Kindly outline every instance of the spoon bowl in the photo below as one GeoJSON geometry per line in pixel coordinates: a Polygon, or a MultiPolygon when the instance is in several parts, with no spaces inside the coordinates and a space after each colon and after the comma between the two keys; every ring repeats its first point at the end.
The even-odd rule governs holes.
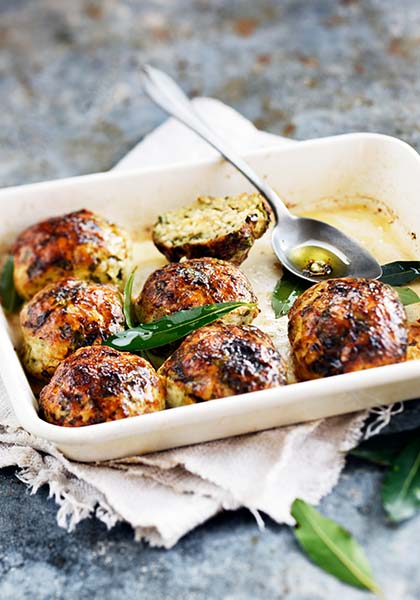
{"type": "Polygon", "coordinates": [[[324,279],[336,277],[356,277],[374,279],[379,278],[382,274],[382,268],[369,252],[352,239],[336,228],[326,223],[315,219],[290,215],[279,216],[272,232],[272,243],[273,249],[283,266],[296,276],[308,281],[317,282],[324,279]]]}
{"type": "Polygon", "coordinates": [[[269,203],[273,211],[276,223],[272,233],[272,245],[275,253],[284,267],[298,277],[306,281],[317,282],[324,279],[344,276],[374,279],[381,277],[382,270],[375,258],[357,242],[329,224],[313,219],[292,215],[275,191],[251,169],[249,165],[221,138],[210,127],[197,112],[190,101],[175,81],[163,72],[148,65],[144,65],[141,70],[143,87],[148,96],[160,107],[192,130],[210,144],[227,160],[244,175],[269,203]]]}

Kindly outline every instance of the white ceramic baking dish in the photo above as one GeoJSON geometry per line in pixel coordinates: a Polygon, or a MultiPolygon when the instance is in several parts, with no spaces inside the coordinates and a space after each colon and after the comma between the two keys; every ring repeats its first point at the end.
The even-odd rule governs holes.
{"type": "MultiPolygon", "coordinates": [[[[412,361],[273,389],[81,428],[65,428],[49,424],[38,417],[36,401],[14,349],[15,331],[2,312],[0,318],[0,371],[19,421],[26,430],[52,442],[71,458],[82,461],[94,461],[150,452],[358,410],[376,405],[415,398],[420,395],[420,360],[412,361]]],[[[420,233],[420,158],[412,148],[397,139],[375,134],[351,134],[300,143],[289,147],[259,151],[246,157],[254,168],[271,183],[286,200],[302,212],[304,207],[347,202],[359,198],[384,204],[406,237],[406,248],[399,253],[397,244],[394,251],[399,254],[384,259],[413,258],[419,255],[415,236],[420,233]]],[[[91,209],[128,228],[144,240],[157,214],[169,208],[180,206],[203,194],[224,195],[250,190],[250,185],[223,160],[213,160],[190,165],[179,165],[164,169],[156,168],[126,173],[106,173],[0,190],[0,251],[4,253],[19,232],[40,219],[82,208],[91,209]]],[[[257,254],[252,267],[258,279],[259,267],[257,254]]],[[[372,222],[364,235],[372,236],[372,222]]],[[[382,234],[378,230],[378,246],[382,234]]],[[[268,294],[264,303],[269,306],[268,294]]],[[[377,240],[370,240],[374,248],[377,240]]]]}

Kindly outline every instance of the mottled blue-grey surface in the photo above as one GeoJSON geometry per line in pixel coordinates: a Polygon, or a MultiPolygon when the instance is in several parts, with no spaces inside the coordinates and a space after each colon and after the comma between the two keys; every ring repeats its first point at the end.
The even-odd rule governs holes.
{"type": "MultiPolygon", "coordinates": [[[[420,4],[415,0],[265,1],[213,0],[71,0],[0,0],[0,185],[11,185],[108,169],[146,133],[162,121],[163,115],[140,94],[136,65],[145,59],[172,73],[189,93],[215,96],[237,108],[261,128],[300,139],[359,130],[377,131],[401,137],[420,150],[420,4]]],[[[186,537],[171,551],[156,550],[134,542],[129,527],[120,526],[108,533],[98,521],[83,522],[70,536],[55,525],[55,506],[44,491],[31,497],[10,469],[0,473],[0,600],[82,599],[225,600],[272,599],[303,600],[359,600],[368,595],[343,585],[316,569],[300,552],[289,529],[268,522],[265,532],[258,531],[252,517],[244,512],[221,515],[186,537]]],[[[364,546],[389,600],[418,600],[420,596],[420,571],[417,564],[420,517],[398,527],[387,526],[379,504],[380,469],[351,460],[336,489],[320,506],[323,512],[349,527],[364,546]]],[[[419,409],[416,405],[392,425],[396,430],[419,422],[419,409]]]]}

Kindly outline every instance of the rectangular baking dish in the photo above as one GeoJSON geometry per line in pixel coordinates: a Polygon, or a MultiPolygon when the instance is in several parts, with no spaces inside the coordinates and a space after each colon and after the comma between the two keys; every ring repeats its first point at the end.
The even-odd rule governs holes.
{"type": "MultiPolygon", "coordinates": [[[[411,399],[420,395],[420,360],[366,370],[208,402],[81,428],[65,428],[49,424],[37,417],[37,404],[14,347],[16,340],[13,328],[0,310],[0,371],[19,422],[28,432],[53,442],[67,457],[81,461],[96,461],[156,451],[354,411],[382,404],[411,399]]],[[[406,233],[411,255],[392,257],[396,259],[419,256],[416,238],[420,232],[420,156],[402,141],[382,135],[358,133],[304,142],[291,146],[259,151],[246,156],[251,165],[293,206],[304,207],[333,198],[345,203],[347,198],[368,198],[378,200],[393,213],[406,233]]],[[[223,160],[215,159],[192,164],[119,173],[104,173],[0,190],[0,252],[4,254],[17,235],[26,227],[42,219],[83,208],[91,209],[141,235],[146,235],[158,214],[170,208],[182,206],[200,195],[226,195],[252,190],[249,184],[223,160]]]]}

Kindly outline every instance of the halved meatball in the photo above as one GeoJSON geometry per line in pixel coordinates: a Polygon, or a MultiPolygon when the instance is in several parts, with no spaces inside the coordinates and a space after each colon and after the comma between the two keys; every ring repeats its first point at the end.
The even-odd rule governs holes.
{"type": "MultiPolygon", "coordinates": [[[[213,258],[190,259],[180,263],[171,263],[153,272],[146,281],[141,292],[134,302],[137,316],[140,322],[148,323],[180,310],[189,309],[208,304],[232,301],[238,301],[250,303],[257,303],[257,299],[247,277],[233,264],[213,258]]],[[[250,323],[259,313],[258,307],[245,307],[236,309],[224,317],[223,321],[237,324],[250,323]]]]}
{"type": "Polygon", "coordinates": [[[89,210],[82,210],[61,216],[51,218],[31,226],[18,237],[12,249],[14,260],[14,280],[16,289],[23,298],[28,299],[48,283],[67,276],[73,276],[80,279],[104,283],[112,283],[122,288],[128,267],[127,263],[131,250],[131,243],[127,234],[122,229],[89,210]]]}
{"type": "Polygon", "coordinates": [[[162,410],[165,408],[165,391],[161,380],[151,365],[141,357],[129,353],[125,353],[103,346],[93,346],[80,349],[61,363],[50,382],[41,392],[39,402],[42,415],[50,423],[67,427],[77,427],[135,416],[162,410]]]}
{"type": "Polygon", "coordinates": [[[267,229],[270,221],[270,212],[263,198],[258,193],[250,194],[244,193],[237,196],[217,197],[206,196],[200,197],[189,206],[167,212],[159,216],[153,230],[153,240],[157,248],[171,261],[177,261],[184,257],[189,258],[197,258],[205,256],[210,256],[230,261],[238,265],[245,260],[255,240],[262,236],[267,229]]]}
{"type": "Polygon", "coordinates": [[[100,344],[111,335],[123,330],[125,325],[122,297],[119,291],[113,286],[82,281],[72,278],[67,278],[48,285],[36,294],[22,309],[20,319],[23,336],[22,359],[26,369],[32,376],[45,380],[52,376],[59,363],[80,347],[100,344]]]}
{"type": "Polygon", "coordinates": [[[376,280],[348,278],[340,278],[323,281],[309,288],[297,299],[289,313],[288,335],[292,348],[296,377],[301,380],[313,379],[400,362],[406,360],[407,342],[406,314],[397,294],[390,286],[376,280]]]}
{"type": "Polygon", "coordinates": [[[269,337],[255,326],[240,326],[218,322],[199,329],[187,336],[181,345],[165,362],[158,371],[166,384],[167,394],[167,406],[173,407],[276,387],[286,383],[286,372],[285,365],[269,337]]]}

